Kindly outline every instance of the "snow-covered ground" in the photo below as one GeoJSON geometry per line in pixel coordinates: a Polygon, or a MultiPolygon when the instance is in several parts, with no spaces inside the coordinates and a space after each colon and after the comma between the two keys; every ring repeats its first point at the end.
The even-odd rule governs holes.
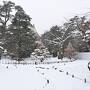
{"type": "MultiPolygon", "coordinates": [[[[46,64],[30,65],[22,65],[0,64],[0,90],[90,90],[90,72],[87,67],[87,65],[90,60],[89,59],[85,60],[87,59],[83,59],[81,60],[77,60],[73,62],[67,62],[51,64],[46,64]],[[85,81],[85,77],[86,79],[86,84],[85,81]]],[[[51,58],[53,62],[54,61],[58,59],[55,58],[51,58]]],[[[85,54],[84,53],[84,57],[86,57],[85,54]]],[[[88,58],[90,54],[87,56],[88,58]]]]}
{"type": "Polygon", "coordinates": [[[82,52],[78,54],[78,58],[82,60],[90,60],[90,53],[84,52],[82,52]]]}

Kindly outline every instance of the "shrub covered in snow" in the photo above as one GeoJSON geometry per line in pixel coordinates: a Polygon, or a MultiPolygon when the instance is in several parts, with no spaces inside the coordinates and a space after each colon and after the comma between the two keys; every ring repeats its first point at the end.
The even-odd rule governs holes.
{"type": "Polygon", "coordinates": [[[44,62],[42,61],[46,59],[44,58],[49,58],[50,56],[50,54],[48,50],[45,46],[40,46],[39,48],[35,49],[33,53],[32,52],[31,57],[33,60],[37,60],[38,59],[42,62],[44,62]]]}

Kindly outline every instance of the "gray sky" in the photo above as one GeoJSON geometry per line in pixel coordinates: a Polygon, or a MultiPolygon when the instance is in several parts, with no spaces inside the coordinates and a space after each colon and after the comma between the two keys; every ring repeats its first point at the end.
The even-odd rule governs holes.
{"type": "MultiPolygon", "coordinates": [[[[30,15],[32,19],[32,23],[36,25],[35,26],[37,30],[38,33],[41,34],[50,29],[51,26],[56,25],[60,25],[64,23],[66,17],[68,19],[73,16],[78,14],[82,14],[90,11],[90,0],[9,0],[15,2],[17,6],[18,5],[21,5],[24,9],[28,15],[30,15]]],[[[3,0],[0,0],[1,1],[3,0]]]]}

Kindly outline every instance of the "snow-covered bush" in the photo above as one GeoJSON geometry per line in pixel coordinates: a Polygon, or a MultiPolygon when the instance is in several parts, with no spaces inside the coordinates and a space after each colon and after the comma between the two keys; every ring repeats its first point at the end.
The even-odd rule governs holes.
{"type": "Polygon", "coordinates": [[[42,60],[46,60],[45,59],[50,57],[50,54],[47,48],[43,45],[39,45],[39,47],[37,47],[31,55],[31,59],[33,60],[37,60],[37,59],[41,61],[42,62],[44,61],[42,60]]]}

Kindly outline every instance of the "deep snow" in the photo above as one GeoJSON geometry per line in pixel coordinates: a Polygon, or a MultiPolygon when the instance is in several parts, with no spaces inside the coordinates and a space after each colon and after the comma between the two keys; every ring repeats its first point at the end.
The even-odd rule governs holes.
{"type": "MultiPolygon", "coordinates": [[[[31,65],[18,65],[4,64],[0,64],[0,90],[90,90],[90,72],[87,67],[87,65],[90,60],[88,58],[87,60],[83,59],[84,60],[78,60],[71,62],[67,62],[51,64],[47,64],[31,65]],[[86,84],[85,81],[85,77],[86,79],[86,84]]],[[[56,58],[52,58],[48,61],[53,61],[57,60],[56,58]]],[[[85,57],[85,54],[84,55],[85,57]]]]}

